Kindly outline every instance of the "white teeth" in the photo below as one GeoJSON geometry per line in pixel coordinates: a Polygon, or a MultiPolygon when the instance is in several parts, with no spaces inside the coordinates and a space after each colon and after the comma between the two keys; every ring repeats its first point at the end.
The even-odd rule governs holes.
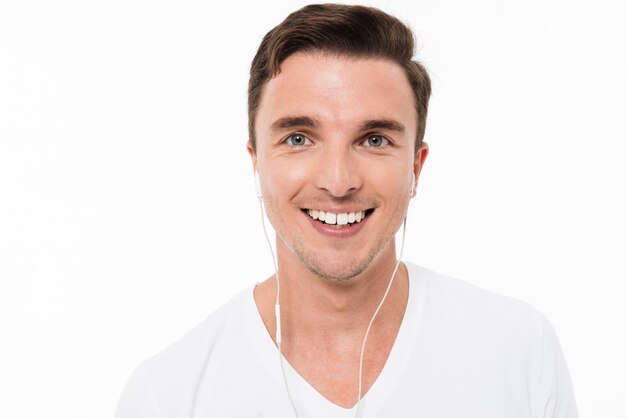
{"type": "Polygon", "coordinates": [[[312,218],[318,220],[327,224],[336,225],[344,225],[351,224],[356,222],[360,222],[365,216],[365,211],[352,212],[346,213],[337,214],[330,212],[325,212],[320,210],[308,209],[308,215],[312,218]]]}

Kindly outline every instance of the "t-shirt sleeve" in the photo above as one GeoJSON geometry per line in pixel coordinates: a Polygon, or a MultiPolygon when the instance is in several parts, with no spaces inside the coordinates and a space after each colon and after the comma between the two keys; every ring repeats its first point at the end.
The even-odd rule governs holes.
{"type": "Polygon", "coordinates": [[[543,315],[540,315],[541,319],[541,342],[540,371],[539,400],[538,417],[543,418],[578,418],[578,414],[571,380],[561,347],[553,327],[543,315]]]}
{"type": "Polygon", "coordinates": [[[137,367],[126,384],[121,395],[115,413],[115,418],[160,418],[161,416],[157,399],[148,374],[148,369],[144,362],[137,367]]]}

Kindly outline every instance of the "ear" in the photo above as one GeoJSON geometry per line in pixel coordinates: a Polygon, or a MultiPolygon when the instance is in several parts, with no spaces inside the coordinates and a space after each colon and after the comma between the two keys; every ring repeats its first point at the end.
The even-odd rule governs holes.
{"type": "Polygon", "coordinates": [[[258,173],[257,172],[257,157],[250,140],[247,143],[246,147],[249,155],[250,155],[252,161],[253,173],[254,174],[258,173]]]}
{"type": "Polygon", "coordinates": [[[415,196],[418,182],[421,171],[427,157],[429,153],[429,148],[427,143],[423,142],[422,143],[419,149],[416,153],[414,159],[414,165],[413,170],[415,177],[415,181],[412,196],[415,196]]]}

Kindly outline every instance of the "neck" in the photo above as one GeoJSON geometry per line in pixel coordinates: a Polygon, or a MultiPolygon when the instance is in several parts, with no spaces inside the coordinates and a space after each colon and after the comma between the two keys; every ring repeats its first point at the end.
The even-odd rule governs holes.
{"type": "MultiPolygon", "coordinates": [[[[389,244],[364,271],[349,279],[340,281],[323,278],[309,270],[279,239],[277,243],[277,248],[280,283],[280,300],[283,341],[286,347],[299,346],[303,343],[314,341],[323,346],[338,347],[343,350],[352,351],[360,347],[365,330],[384,295],[397,263],[393,239],[389,244]]],[[[400,264],[386,300],[378,314],[370,332],[371,338],[384,337],[397,331],[397,325],[402,319],[408,296],[408,275],[405,267],[400,264]]],[[[272,277],[255,289],[255,299],[270,335],[275,338],[276,325],[272,310],[276,300],[276,278],[272,277]]]]}

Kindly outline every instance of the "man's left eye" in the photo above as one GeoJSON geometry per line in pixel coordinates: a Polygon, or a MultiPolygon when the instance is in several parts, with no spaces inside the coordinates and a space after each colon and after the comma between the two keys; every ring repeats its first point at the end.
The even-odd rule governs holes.
{"type": "Polygon", "coordinates": [[[389,140],[383,136],[381,135],[371,135],[364,140],[364,145],[367,147],[380,148],[385,146],[389,144],[389,140]]]}

